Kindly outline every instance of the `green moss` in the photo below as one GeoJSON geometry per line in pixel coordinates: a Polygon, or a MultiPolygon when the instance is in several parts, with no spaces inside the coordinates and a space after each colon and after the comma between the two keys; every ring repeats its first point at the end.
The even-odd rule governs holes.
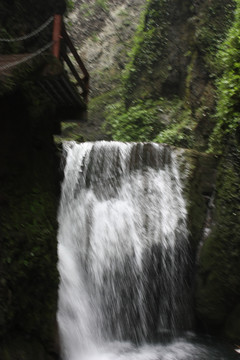
{"type": "Polygon", "coordinates": [[[194,147],[194,135],[193,131],[195,124],[191,117],[191,113],[190,110],[184,110],[182,107],[182,102],[180,101],[178,106],[173,108],[173,114],[171,114],[171,121],[169,125],[153,140],[157,142],[165,143],[180,147],[186,148],[190,148],[194,147]]]}
{"type": "Polygon", "coordinates": [[[106,119],[103,126],[105,132],[113,138],[111,139],[122,141],[153,141],[163,143],[189,148],[193,147],[194,137],[193,129],[195,124],[190,115],[190,110],[185,109],[182,101],[177,98],[170,100],[161,98],[155,101],[151,100],[139,101],[134,104],[127,109],[121,101],[107,106],[105,111],[106,119]]]}
{"type": "Polygon", "coordinates": [[[84,3],[80,5],[80,9],[79,7],[81,13],[83,17],[87,18],[91,16],[93,16],[94,12],[94,9],[90,4],[84,3]]]}
{"type": "Polygon", "coordinates": [[[96,6],[103,10],[103,11],[107,11],[108,13],[109,9],[108,0],[95,0],[95,6],[96,6]]]}
{"type": "Polygon", "coordinates": [[[239,95],[240,89],[240,58],[239,54],[240,46],[240,2],[236,0],[237,7],[235,13],[235,20],[228,34],[227,38],[218,54],[219,65],[223,72],[223,73],[217,82],[217,93],[218,97],[216,113],[215,117],[216,121],[216,125],[210,139],[210,151],[221,153],[224,151],[225,145],[229,137],[235,136],[239,137],[240,127],[240,114],[239,105],[240,99],[239,95]]]}
{"type": "MultiPolygon", "coordinates": [[[[152,75],[156,78],[156,73],[154,73],[153,69],[156,63],[165,59],[167,55],[167,30],[170,25],[168,17],[166,14],[169,14],[171,4],[163,0],[159,1],[151,0],[147,2],[146,9],[142,16],[142,18],[134,39],[134,45],[130,54],[130,60],[126,68],[123,78],[124,96],[126,104],[130,104],[131,100],[142,99],[147,95],[149,99],[150,88],[147,86],[147,82],[151,82],[152,75]],[[148,91],[144,94],[144,87],[147,87],[148,91]],[[140,87],[142,90],[138,91],[140,87]]],[[[167,77],[165,71],[161,71],[158,75],[162,80],[167,77]]],[[[160,95],[157,91],[156,98],[160,95]]]]}
{"type": "Polygon", "coordinates": [[[187,74],[185,84],[186,89],[185,92],[185,102],[186,104],[190,104],[191,102],[191,86],[192,82],[193,74],[194,69],[198,54],[196,50],[192,55],[190,52],[191,58],[190,63],[188,66],[187,70],[187,74]]]}
{"type": "Polygon", "coordinates": [[[160,131],[160,129],[164,127],[158,116],[161,110],[158,106],[163,102],[157,102],[147,101],[145,102],[139,102],[131,107],[127,111],[121,102],[116,103],[107,107],[106,112],[106,122],[104,123],[104,127],[108,134],[110,134],[114,140],[123,141],[151,141],[153,138],[155,133],[160,131]]]}
{"type": "Polygon", "coordinates": [[[182,114],[179,118],[180,123],[167,130],[166,134],[160,137],[160,141],[168,141],[172,144],[189,147],[194,146],[197,150],[206,151],[208,144],[208,140],[214,126],[213,114],[215,106],[215,98],[214,77],[219,73],[216,61],[216,52],[220,43],[226,38],[226,32],[231,24],[235,2],[231,0],[223,2],[218,0],[207,2],[194,3],[187,1],[180,3],[175,1],[149,0],[134,39],[134,45],[130,54],[130,60],[126,67],[123,77],[123,95],[126,108],[130,107],[139,101],[149,99],[156,100],[162,97],[170,99],[177,95],[184,103],[182,114]],[[191,121],[183,120],[184,116],[188,118],[192,117],[191,121]],[[191,129],[194,134],[190,134],[191,129]]]}
{"type": "Polygon", "coordinates": [[[207,68],[209,72],[210,70],[212,76],[218,72],[218,65],[216,62],[216,52],[218,51],[219,45],[224,41],[226,36],[226,32],[231,25],[233,18],[233,12],[235,8],[235,1],[233,0],[228,1],[214,0],[209,3],[205,2],[202,6],[199,13],[198,20],[195,24],[195,30],[194,41],[197,48],[201,49],[202,54],[207,68]]]}

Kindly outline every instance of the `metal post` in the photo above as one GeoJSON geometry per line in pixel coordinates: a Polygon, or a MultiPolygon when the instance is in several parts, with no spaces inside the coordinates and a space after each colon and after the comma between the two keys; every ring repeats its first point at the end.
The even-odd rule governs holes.
{"type": "Polygon", "coordinates": [[[53,32],[53,46],[52,50],[53,56],[54,56],[59,59],[60,51],[61,32],[62,18],[62,16],[57,14],[54,15],[53,32]]]}

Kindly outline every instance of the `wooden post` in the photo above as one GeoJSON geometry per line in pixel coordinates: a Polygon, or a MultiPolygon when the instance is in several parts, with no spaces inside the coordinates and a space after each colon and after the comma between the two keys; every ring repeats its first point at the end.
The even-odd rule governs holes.
{"type": "Polygon", "coordinates": [[[53,32],[53,45],[52,50],[53,56],[54,56],[59,59],[60,51],[61,32],[62,18],[62,16],[57,14],[54,15],[53,32]]]}

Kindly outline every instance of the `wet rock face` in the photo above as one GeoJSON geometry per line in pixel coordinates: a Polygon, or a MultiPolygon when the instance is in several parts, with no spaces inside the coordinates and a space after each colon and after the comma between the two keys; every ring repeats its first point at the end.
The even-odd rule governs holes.
{"type": "Polygon", "coordinates": [[[145,26],[141,35],[143,37],[141,51],[136,51],[133,61],[132,74],[129,75],[129,85],[126,81],[128,104],[132,102],[140,95],[149,94],[156,97],[161,96],[170,96],[177,95],[187,100],[192,108],[198,107],[206,86],[209,81],[210,64],[213,56],[215,55],[217,47],[217,42],[221,40],[230,23],[231,14],[234,8],[233,1],[230,0],[222,3],[217,0],[211,2],[210,8],[208,1],[197,2],[187,1],[169,1],[153,0],[148,3],[147,12],[145,18],[145,26]],[[144,61],[144,52],[147,58],[144,61]]]}
{"type": "Polygon", "coordinates": [[[69,30],[73,36],[74,42],[79,49],[79,51],[89,70],[91,79],[91,95],[95,96],[113,88],[113,86],[120,77],[120,73],[127,61],[127,52],[131,48],[130,44],[139,21],[140,14],[145,3],[145,0],[135,0],[134,2],[130,0],[119,1],[119,0],[110,1],[106,0],[75,0],[73,10],[69,16],[71,24],[69,30]]]}
{"type": "Polygon", "coordinates": [[[240,302],[240,242],[239,238],[240,226],[240,215],[239,194],[240,188],[239,184],[240,168],[239,143],[235,140],[231,140],[228,146],[218,165],[217,171],[216,192],[213,211],[213,226],[209,235],[201,248],[197,272],[196,301],[196,309],[198,318],[205,330],[220,334],[227,337],[233,341],[239,342],[240,338],[239,306],[240,302]]]}
{"type": "MultiPolygon", "coordinates": [[[[74,0],[74,6],[69,16],[71,23],[70,29],[72,34],[75,38],[76,43],[80,46],[82,46],[82,42],[86,42],[94,34],[99,35],[105,30],[103,30],[107,22],[113,22],[115,13],[118,13],[118,19],[114,19],[121,23],[121,17],[123,23],[122,25],[126,27],[119,36],[128,36],[129,30],[134,29],[139,20],[138,18],[139,14],[142,10],[143,5],[145,4],[145,0],[137,0],[133,1],[129,0],[115,0],[111,1],[107,0],[74,0]],[[129,23],[131,19],[133,21],[129,23]]],[[[115,30],[117,30],[117,24],[115,24],[115,30]]]]}

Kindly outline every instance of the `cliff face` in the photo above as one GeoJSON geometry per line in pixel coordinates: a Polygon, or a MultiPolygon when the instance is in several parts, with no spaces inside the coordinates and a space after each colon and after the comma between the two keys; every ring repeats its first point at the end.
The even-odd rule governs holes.
{"type": "Polygon", "coordinates": [[[102,128],[102,125],[105,119],[105,111],[107,106],[119,100],[121,96],[121,73],[129,59],[129,52],[132,47],[134,34],[145,6],[146,0],[115,0],[111,1],[107,0],[75,0],[73,8],[68,17],[68,30],[71,35],[80,55],[84,61],[90,74],[90,101],[88,105],[88,123],[80,126],[73,123],[64,126],[63,133],[64,138],[72,138],[82,141],[88,141],[104,139],[110,138],[102,128]]]}
{"type": "Polygon", "coordinates": [[[91,81],[91,96],[94,97],[112,89],[119,84],[121,72],[125,65],[128,59],[127,54],[131,47],[133,35],[139,22],[139,18],[146,0],[137,0],[133,1],[129,0],[119,0],[109,1],[105,0],[99,1],[92,0],[88,1],[84,0],[75,0],[73,11],[69,14],[70,24],[69,29],[74,39],[75,44],[79,49],[80,53],[87,65],[90,73],[91,81]]]}
{"type": "Polygon", "coordinates": [[[205,151],[208,145],[208,141],[214,126],[213,115],[216,103],[215,81],[219,73],[216,55],[219,44],[224,40],[233,18],[234,0],[223,1],[218,0],[204,1],[166,1],[158,0],[130,2],[89,1],[75,1],[74,10],[70,15],[70,30],[90,71],[92,92],[89,107],[89,119],[88,128],[75,129],[81,139],[91,140],[105,137],[129,141],[139,141],[138,130],[134,136],[125,136],[131,126],[141,131],[144,121],[140,120],[144,115],[145,111],[154,113],[155,120],[146,121],[152,129],[145,137],[145,141],[165,142],[174,145],[205,151]],[[122,116],[126,116],[131,119],[126,125],[122,116]],[[104,130],[100,127],[104,121],[107,126],[104,130]]]}
{"type": "MultiPolygon", "coordinates": [[[[105,129],[114,140],[133,141],[152,141],[163,142],[204,152],[208,149],[210,136],[219,144],[221,156],[215,159],[217,163],[217,177],[214,201],[210,197],[210,192],[203,187],[202,195],[205,200],[205,205],[196,198],[193,190],[190,197],[191,209],[189,217],[193,238],[198,242],[201,237],[194,233],[198,221],[204,224],[204,215],[208,228],[211,227],[211,232],[204,235],[204,243],[200,250],[197,268],[195,307],[200,327],[227,337],[235,341],[240,339],[239,316],[239,297],[240,271],[236,261],[240,257],[239,230],[239,185],[237,181],[239,171],[239,106],[238,98],[239,88],[237,80],[239,76],[239,46],[236,33],[239,26],[235,28],[226,47],[232,55],[234,60],[229,60],[229,78],[225,78],[226,86],[221,88],[229,94],[228,109],[222,109],[216,116],[216,104],[221,90],[216,90],[216,80],[221,78],[224,67],[219,62],[219,48],[226,38],[234,18],[234,10],[238,2],[231,0],[224,1],[218,0],[195,1],[181,0],[149,0],[146,4],[146,9],[134,38],[127,64],[122,74],[123,83],[121,93],[107,93],[108,88],[98,90],[102,95],[90,101],[90,107],[103,120],[106,116],[105,129]],[[218,132],[212,130],[219,122],[218,132]],[[234,70],[234,75],[231,79],[231,65],[234,70]],[[234,117],[234,126],[230,123],[234,117]],[[225,135],[218,138],[220,132],[225,135]],[[103,115],[101,108],[106,109],[103,115]]],[[[209,179],[208,171],[202,167],[195,156],[191,155],[188,159],[200,177],[209,179]]],[[[192,189],[199,190],[199,184],[193,179],[192,189]]],[[[93,47],[93,54],[98,53],[98,45],[95,52],[93,47]]],[[[100,56],[96,56],[96,64],[100,56]]]]}
{"type": "MultiPolygon", "coordinates": [[[[167,121],[163,122],[165,132],[160,132],[157,141],[164,142],[170,141],[176,145],[202,150],[206,150],[209,137],[215,124],[211,119],[211,115],[214,111],[215,105],[215,81],[218,70],[218,66],[216,62],[216,54],[218,46],[224,39],[233,19],[234,1],[230,0],[224,2],[216,0],[212,1],[168,1],[152,0],[148,2],[144,20],[137,35],[131,58],[124,75],[124,85],[123,89],[125,102],[127,109],[140,99],[145,101],[150,98],[157,100],[161,97],[165,99],[179,99],[183,102],[180,114],[188,110],[188,119],[181,119],[181,115],[174,119],[166,113],[167,121]],[[182,133],[183,141],[174,133],[175,123],[179,124],[178,133],[182,133]]],[[[176,107],[172,101],[172,108],[176,107]]]]}

